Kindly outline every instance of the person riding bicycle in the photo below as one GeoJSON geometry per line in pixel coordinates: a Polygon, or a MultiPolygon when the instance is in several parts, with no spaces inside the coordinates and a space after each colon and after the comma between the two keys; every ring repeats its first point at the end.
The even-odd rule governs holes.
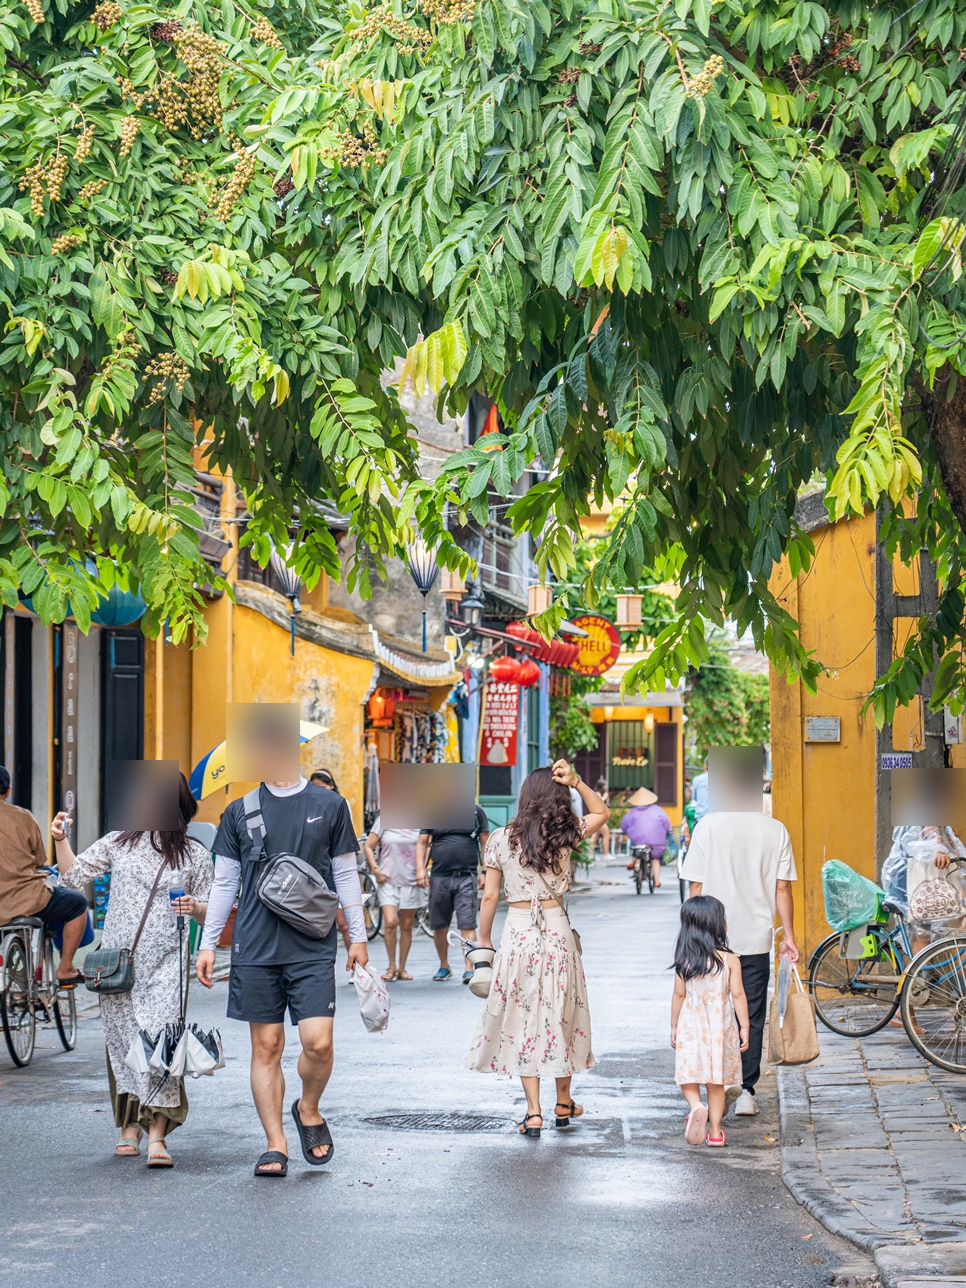
{"type": "MultiPolygon", "coordinates": [[[[648,845],[651,850],[651,860],[655,889],[661,888],[660,873],[661,863],[672,824],[667,814],[657,802],[658,798],[654,792],[642,787],[631,796],[628,809],[621,822],[621,828],[633,847],[648,845]]],[[[633,868],[633,860],[628,866],[633,868]]]]}
{"type": "Polygon", "coordinates": [[[62,986],[72,986],[82,982],[85,976],[73,966],[73,957],[79,946],[87,925],[87,900],[82,892],[60,887],[51,889],[41,868],[48,860],[41,830],[34,816],[28,810],[9,804],[11,778],[7,768],[0,766],[0,925],[21,917],[37,917],[45,924],[63,923],[62,956],[55,976],[62,986]]]}

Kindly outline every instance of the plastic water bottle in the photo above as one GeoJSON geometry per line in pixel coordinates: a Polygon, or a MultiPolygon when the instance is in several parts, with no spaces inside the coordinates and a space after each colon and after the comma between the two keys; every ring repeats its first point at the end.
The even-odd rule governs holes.
{"type": "Polygon", "coordinates": [[[168,880],[168,886],[169,900],[173,911],[173,905],[176,900],[185,896],[185,885],[183,876],[179,869],[169,869],[168,880]]]}

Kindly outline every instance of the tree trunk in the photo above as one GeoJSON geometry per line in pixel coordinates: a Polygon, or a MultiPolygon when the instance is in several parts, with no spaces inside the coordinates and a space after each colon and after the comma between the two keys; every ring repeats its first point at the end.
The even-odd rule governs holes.
{"type": "Polygon", "coordinates": [[[937,374],[933,391],[923,389],[923,407],[931,429],[931,435],[935,448],[946,493],[951,507],[962,529],[966,532],[966,380],[962,376],[956,377],[955,391],[951,398],[947,396],[949,385],[954,373],[947,365],[937,374]]]}

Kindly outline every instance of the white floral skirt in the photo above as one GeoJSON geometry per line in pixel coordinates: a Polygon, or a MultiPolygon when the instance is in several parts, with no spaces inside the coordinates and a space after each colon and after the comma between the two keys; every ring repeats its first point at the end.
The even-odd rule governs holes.
{"type": "Polygon", "coordinates": [[[591,1068],[595,1063],[591,1045],[591,1030],[585,976],[566,914],[560,908],[541,909],[539,903],[529,909],[510,907],[494,964],[494,980],[471,1045],[467,1068],[516,1076],[563,1077],[591,1068]]]}

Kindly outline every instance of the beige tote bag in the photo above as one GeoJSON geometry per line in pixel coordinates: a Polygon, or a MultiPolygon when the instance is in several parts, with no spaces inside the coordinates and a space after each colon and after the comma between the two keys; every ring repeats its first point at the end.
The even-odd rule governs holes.
{"type": "Polygon", "coordinates": [[[797,969],[792,967],[792,985],[787,1001],[784,1016],[780,1015],[777,995],[772,999],[769,1015],[768,1061],[773,1064],[794,1065],[804,1064],[815,1060],[819,1054],[814,1002],[804,985],[797,969]]]}

